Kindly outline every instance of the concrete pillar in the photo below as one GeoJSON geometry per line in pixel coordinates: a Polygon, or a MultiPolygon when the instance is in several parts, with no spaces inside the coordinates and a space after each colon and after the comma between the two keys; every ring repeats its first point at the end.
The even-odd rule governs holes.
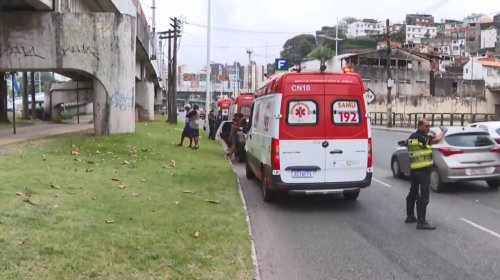
{"type": "Polygon", "coordinates": [[[141,82],[136,82],[136,104],[138,105],[139,113],[138,111],[139,117],[139,121],[150,121],[154,120],[154,108],[155,98],[154,83],[149,81],[145,81],[141,82]]]}
{"type": "Polygon", "coordinates": [[[95,135],[105,135],[109,134],[109,109],[110,101],[107,94],[106,90],[100,81],[94,78],[93,83],[94,108],[93,109],[94,127],[94,131],[95,135]]]}

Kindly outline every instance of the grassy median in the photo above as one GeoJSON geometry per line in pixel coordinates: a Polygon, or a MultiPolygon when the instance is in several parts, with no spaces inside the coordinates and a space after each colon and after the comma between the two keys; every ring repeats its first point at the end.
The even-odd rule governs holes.
{"type": "Polygon", "coordinates": [[[7,153],[0,155],[0,251],[0,279],[251,279],[253,274],[250,241],[235,176],[219,145],[202,139],[199,152],[176,146],[181,130],[162,121],[147,123],[137,123],[135,134],[105,137],[71,136],[33,142],[9,148],[7,153]]]}

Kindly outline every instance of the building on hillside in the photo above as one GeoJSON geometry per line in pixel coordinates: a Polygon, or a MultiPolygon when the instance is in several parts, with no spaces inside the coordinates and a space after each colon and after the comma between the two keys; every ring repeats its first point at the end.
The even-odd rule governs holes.
{"type": "MultiPolygon", "coordinates": [[[[413,53],[404,49],[396,48],[392,48],[391,59],[392,78],[394,82],[393,92],[394,96],[402,95],[403,96],[425,96],[434,95],[431,91],[434,79],[434,66],[432,60],[425,55],[417,53],[413,53]]],[[[385,51],[376,51],[369,52],[345,56],[342,60],[342,67],[351,66],[355,72],[362,76],[365,87],[370,89],[378,96],[385,97],[387,90],[387,81],[388,79],[386,66],[388,61],[385,51]]]]}
{"type": "Polygon", "coordinates": [[[425,26],[434,26],[434,18],[432,15],[428,14],[407,14],[406,17],[406,22],[405,20],[406,25],[425,26]]]}
{"type": "Polygon", "coordinates": [[[452,48],[452,39],[450,38],[446,38],[442,37],[444,38],[427,38],[421,39],[420,51],[423,53],[439,55],[444,55],[451,56],[453,55],[452,48]]]}
{"type": "Polygon", "coordinates": [[[346,34],[347,38],[369,37],[370,36],[381,34],[383,33],[385,29],[383,24],[379,21],[371,19],[364,19],[361,21],[357,21],[352,23],[348,25],[346,34]]]}
{"type": "Polygon", "coordinates": [[[481,43],[480,48],[482,49],[491,48],[495,48],[495,44],[498,40],[498,32],[497,28],[494,27],[496,26],[491,26],[485,30],[481,30],[481,43]]]}
{"type": "Polygon", "coordinates": [[[470,16],[464,18],[463,23],[463,27],[467,27],[472,25],[471,24],[477,23],[492,22],[493,20],[492,18],[486,15],[478,14],[480,15],[474,15],[474,14],[470,16]]]}
{"type": "Polygon", "coordinates": [[[482,59],[474,57],[468,61],[463,68],[463,80],[484,80],[487,88],[500,90],[500,61],[496,60],[493,58],[484,58],[482,59]]]}
{"type": "Polygon", "coordinates": [[[403,24],[397,23],[399,24],[394,24],[389,27],[389,32],[393,34],[396,33],[400,32],[403,28],[404,30],[405,25],[403,24]]]}
{"type": "MultiPolygon", "coordinates": [[[[377,50],[378,50],[386,48],[387,44],[387,40],[379,40],[377,43],[377,50]]],[[[403,47],[401,43],[396,41],[390,41],[390,46],[393,48],[401,48],[403,47]]]]}
{"type": "Polygon", "coordinates": [[[463,26],[463,22],[455,20],[444,20],[444,27],[442,33],[443,33],[445,37],[450,37],[452,36],[452,32],[458,28],[462,27],[463,26]]]}
{"type": "Polygon", "coordinates": [[[421,39],[426,38],[435,38],[437,35],[437,28],[434,26],[430,26],[410,25],[406,25],[406,39],[405,43],[409,44],[410,43],[414,43],[419,44],[421,43],[421,39]]]}
{"type": "Polygon", "coordinates": [[[457,56],[464,56],[468,55],[468,52],[466,48],[466,29],[462,27],[452,32],[452,55],[457,56]]]}

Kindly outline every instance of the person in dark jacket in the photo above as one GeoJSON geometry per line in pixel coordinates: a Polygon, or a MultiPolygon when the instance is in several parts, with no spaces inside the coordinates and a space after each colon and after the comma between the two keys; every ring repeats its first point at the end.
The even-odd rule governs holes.
{"type": "Polygon", "coordinates": [[[208,117],[209,125],[209,139],[215,140],[215,136],[216,130],[215,132],[216,115],[215,115],[213,110],[210,110],[208,117]]]}
{"type": "Polygon", "coordinates": [[[193,111],[192,109],[187,115],[187,119],[189,119],[189,123],[191,132],[190,134],[194,141],[195,145],[195,146],[191,148],[197,150],[199,149],[199,123],[200,115],[198,111],[199,107],[196,103],[193,107],[193,111]]]}
{"type": "Polygon", "coordinates": [[[191,135],[190,125],[189,120],[187,117],[187,115],[189,112],[191,108],[190,104],[186,104],[184,108],[185,110],[186,117],[185,121],[185,125],[183,131],[181,135],[181,140],[178,146],[183,146],[184,139],[187,137],[190,141],[189,147],[192,147],[193,139],[191,135]]]}

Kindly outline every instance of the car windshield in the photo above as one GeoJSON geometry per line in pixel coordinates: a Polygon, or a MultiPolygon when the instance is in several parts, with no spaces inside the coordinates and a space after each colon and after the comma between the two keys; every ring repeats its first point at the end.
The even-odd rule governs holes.
{"type": "Polygon", "coordinates": [[[490,139],[489,134],[485,133],[462,133],[458,134],[453,134],[445,137],[446,142],[451,146],[462,147],[481,147],[494,145],[494,142],[490,139]]]}

